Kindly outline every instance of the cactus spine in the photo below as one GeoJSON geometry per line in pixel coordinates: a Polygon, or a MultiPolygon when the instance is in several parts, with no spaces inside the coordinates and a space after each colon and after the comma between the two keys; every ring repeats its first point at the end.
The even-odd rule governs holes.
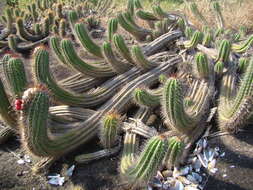
{"type": "Polygon", "coordinates": [[[117,32],[118,26],[118,20],[115,18],[113,18],[109,20],[108,27],[108,39],[111,43],[114,34],[117,32]]]}

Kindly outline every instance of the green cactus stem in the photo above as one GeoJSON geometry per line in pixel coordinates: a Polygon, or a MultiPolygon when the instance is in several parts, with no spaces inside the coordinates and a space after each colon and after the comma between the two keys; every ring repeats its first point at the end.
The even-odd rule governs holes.
{"type": "Polygon", "coordinates": [[[136,45],[132,46],[132,56],[135,63],[138,67],[144,70],[149,70],[156,66],[157,66],[157,64],[150,61],[145,57],[140,47],[136,45]]]}
{"type": "Polygon", "coordinates": [[[73,11],[69,11],[68,14],[68,20],[70,24],[70,25],[72,28],[73,30],[76,23],[79,19],[79,17],[76,11],[72,10],[73,11]]]}
{"type": "Polygon", "coordinates": [[[176,161],[177,163],[178,157],[179,159],[181,155],[185,145],[184,145],[183,141],[178,138],[179,137],[173,136],[175,137],[170,137],[168,141],[168,150],[165,157],[165,163],[167,167],[168,168],[169,168],[174,165],[175,165],[176,161]]]}
{"type": "Polygon", "coordinates": [[[131,15],[134,15],[134,8],[135,10],[134,4],[134,0],[128,0],[127,9],[130,14],[131,12],[131,15]]]}
{"type": "Polygon", "coordinates": [[[14,19],[12,15],[11,10],[7,8],[5,11],[5,15],[7,23],[7,27],[8,31],[12,31],[14,19]]]}
{"type": "Polygon", "coordinates": [[[114,70],[118,73],[123,73],[131,69],[132,66],[127,62],[124,62],[118,59],[114,54],[110,43],[108,42],[104,42],[103,45],[103,54],[105,59],[107,63],[109,63],[114,70]]]}
{"type": "Polygon", "coordinates": [[[186,27],[185,32],[184,31],[185,36],[187,39],[191,39],[194,33],[193,28],[189,27],[186,27]]]}
{"type": "Polygon", "coordinates": [[[242,57],[239,59],[238,68],[239,72],[241,73],[245,73],[247,68],[249,64],[249,60],[250,61],[248,58],[242,57]]]}
{"type": "Polygon", "coordinates": [[[71,41],[66,39],[65,39],[61,41],[61,47],[63,55],[68,63],[69,64],[78,71],[82,73],[87,76],[94,77],[92,78],[110,77],[115,75],[116,73],[112,70],[111,66],[107,65],[103,65],[98,63],[92,65],[84,62],[77,54],[75,50],[71,41]]]}
{"type": "Polygon", "coordinates": [[[113,42],[114,46],[119,54],[125,59],[129,62],[133,64],[134,64],[134,62],[132,58],[131,53],[123,38],[120,34],[114,34],[113,37],[113,42]]]}
{"type": "Polygon", "coordinates": [[[35,35],[40,35],[42,32],[41,25],[38,23],[37,22],[34,26],[34,29],[35,35]]]}
{"type": "Polygon", "coordinates": [[[251,46],[253,43],[253,35],[251,35],[244,43],[240,44],[232,44],[232,51],[239,53],[243,53],[247,51],[251,46]]]}
{"type": "Polygon", "coordinates": [[[22,95],[27,86],[28,83],[27,82],[26,74],[23,62],[20,58],[10,58],[8,61],[3,64],[4,71],[5,77],[7,81],[8,85],[11,90],[14,97],[20,98],[22,95]]]}
{"type": "Polygon", "coordinates": [[[202,42],[203,38],[203,33],[199,31],[195,31],[193,35],[189,41],[184,42],[184,44],[185,48],[190,49],[196,48],[197,45],[202,42]]]}
{"type": "Polygon", "coordinates": [[[23,23],[23,19],[22,18],[18,18],[16,22],[17,28],[17,33],[20,38],[25,41],[30,41],[35,42],[40,40],[45,36],[41,35],[33,35],[28,32],[25,28],[23,23]]]}
{"type": "Polygon", "coordinates": [[[220,6],[219,2],[218,1],[214,1],[213,3],[212,1],[212,7],[216,17],[216,19],[218,23],[218,27],[220,28],[224,28],[224,20],[220,6]]]}
{"type": "Polygon", "coordinates": [[[108,114],[103,117],[102,122],[100,129],[100,131],[99,135],[100,141],[103,147],[108,149],[114,147],[118,142],[118,137],[119,129],[121,126],[122,125],[121,120],[119,115],[115,114],[111,113],[113,114],[108,114]]]}
{"type": "Polygon", "coordinates": [[[65,19],[61,19],[60,21],[59,28],[59,34],[61,38],[64,38],[66,35],[67,24],[65,19]]]}
{"type": "MultiPolygon", "coordinates": [[[[253,80],[253,59],[252,57],[244,75],[241,82],[240,81],[240,86],[237,92],[234,96],[232,100],[230,102],[226,99],[231,98],[227,96],[226,97],[227,93],[222,93],[220,97],[220,102],[218,106],[218,115],[219,127],[223,130],[231,132],[237,132],[239,128],[243,127],[246,122],[247,124],[248,119],[251,114],[253,106],[252,102],[253,88],[252,84],[253,80]]],[[[222,83],[221,90],[226,91],[228,90],[224,90],[222,89],[232,87],[234,88],[233,84],[234,84],[232,79],[227,82],[230,72],[223,77],[224,78],[222,83]],[[228,83],[227,85],[225,84],[228,83]]]]}
{"type": "Polygon", "coordinates": [[[118,26],[118,22],[117,18],[113,18],[109,20],[108,25],[108,39],[111,43],[114,34],[117,32],[118,26]]]}
{"type": "Polygon", "coordinates": [[[151,35],[153,33],[149,30],[145,29],[138,26],[137,25],[133,20],[130,15],[122,14],[123,13],[119,14],[118,14],[117,18],[120,25],[127,31],[134,36],[137,40],[141,41],[145,40],[147,35],[151,35]]]}
{"type": "Polygon", "coordinates": [[[211,45],[211,41],[212,43],[213,39],[212,35],[210,31],[206,31],[208,32],[204,32],[204,36],[202,44],[206,47],[210,47],[211,45]]]}
{"type": "Polygon", "coordinates": [[[141,88],[136,88],[133,93],[133,97],[135,102],[139,105],[142,106],[152,107],[156,107],[160,105],[160,103],[162,96],[162,88],[159,88],[155,90],[148,90],[141,88]]]}
{"type": "Polygon", "coordinates": [[[50,105],[49,100],[49,96],[47,92],[43,90],[34,88],[28,97],[23,98],[24,104],[24,108],[22,114],[23,119],[21,128],[22,138],[22,143],[32,154],[43,157],[58,157],[76,148],[82,144],[86,142],[95,136],[98,130],[98,125],[99,123],[96,114],[92,114],[88,119],[80,123],[79,126],[71,130],[65,131],[65,133],[58,134],[52,133],[48,135],[48,127],[49,107],[50,105]]]}
{"type": "Polygon", "coordinates": [[[182,85],[180,84],[179,80],[174,78],[169,78],[164,86],[162,106],[163,108],[163,113],[168,123],[169,127],[184,134],[190,135],[193,129],[197,127],[199,122],[202,120],[205,115],[206,109],[208,107],[210,98],[213,93],[213,84],[204,82],[205,81],[199,82],[201,81],[195,81],[193,86],[197,86],[194,88],[190,88],[189,95],[190,100],[194,103],[186,109],[184,106],[184,101],[182,93],[183,93],[182,85]]]}
{"type": "Polygon", "coordinates": [[[156,136],[151,138],[147,143],[144,149],[141,153],[136,162],[133,166],[126,171],[126,175],[124,176],[129,184],[133,185],[134,186],[141,186],[145,185],[146,186],[149,180],[156,174],[157,170],[161,167],[164,156],[165,156],[168,149],[168,141],[166,137],[162,135],[158,136],[156,136]]]}
{"type": "Polygon", "coordinates": [[[74,28],[75,34],[75,35],[79,41],[82,46],[90,53],[98,57],[103,58],[103,56],[102,52],[101,47],[94,43],[88,34],[87,30],[86,29],[84,24],[82,23],[77,23],[74,28]]]}
{"type": "Polygon", "coordinates": [[[218,58],[217,56],[215,66],[214,68],[215,72],[220,73],[222,72],[224,67],[225,67],[229,60],[229,57],[231,49],[231,45],[230,41],[226,40],[222,40],[221,45],[220,43],[218,58]]]}
{"type": "Polygon", "coordinates": [[[200,53],[197,53],[195,57],[195,61],[197,68],[196,67],[198,75],[198,76],[203,79],[208,79],[210,74],[210,67],[207,57],[204,53],[198,52],[200,53]]]}

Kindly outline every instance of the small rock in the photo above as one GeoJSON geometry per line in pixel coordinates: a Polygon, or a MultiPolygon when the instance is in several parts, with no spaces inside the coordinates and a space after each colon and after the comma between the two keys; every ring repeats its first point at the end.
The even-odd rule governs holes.
{"type": "Polygon", "coordinates": [[[162,174],[164,178],[171,177],[172,177],[173,173],[171,170],[164,170],[162,173],[162,174]]]}

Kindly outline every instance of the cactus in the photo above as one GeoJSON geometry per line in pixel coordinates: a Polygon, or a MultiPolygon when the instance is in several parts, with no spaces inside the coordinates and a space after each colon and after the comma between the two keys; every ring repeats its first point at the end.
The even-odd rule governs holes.
{"type": "Polygon", "coordinates": [[[73,29],[77,21],[78,21],[79,17],[76,11],[72,10],[68,12],[68,20],[70,24],[70,25],[72,28],[73,29]]]}
{"type": "Polygon", "coordinates": [[[203,33],[198,31],[195,31],[193,35],[189,41],[184,42],[184,44],[185,48],[190,49],[196,48],[197,45],[202,42],[203,38],[203,33]]]}
{"type": "Polygon", "coordinates": [[[253,35],[252,35],[242,44],[232,44],[232,48],[231,46],[232,51],[239,53],[243,53],[247,51],[249,49],[253,42],[253,35]]]}
{"type": "Polygon", "coordinates": [[[213,38],[210,30],[209,30],[205,32],[204,31],[204,36],[202,44],[206,47],[210,47],[211,45],[212,40],[213,42],[213,38]]]}
{"type": "Polygon", "coordinates": [[[169,16],[168,15],[159,5],[155,5],[153,6],[152,7],[153,11],[155,15],[156,16],[161,19],[163,19],[169,16]]]}
{"type": "Polygon", "coordinates": [[[105,59],[117,73],[123,73],[129,70],[130,70],[131,66],[129,63],[121,61],[122,60],[117,59],[117,58],[114,54],[110,43],[106,42],[104,42],[103,47],[103,54],[105,59]]]}
{"type": "Polygon", "coordinates": [[[249,59],[247,58],[242,57],[239,59],[238,68],[239,72],[241,73],[245,73],[247,68],[249,64],[249,59]]]}
{"type": "Polygon", "coordinates": [[[208,78],[209,78],[210,72],[210,68],[207,57],[205,54],[201,53],[197,53],[195,56],[195,61],[196,63],[198,76],[203,79],[208,78]]]}
{"type": "Polygon", "coordinates": [[[212,7],[216,16],[218,23],[218,27],[220,28],[224,28],[224,19],[222,15],[221,9],[218,1],[214,1],[213,3],[212,1],[212,7]]]}
{"type": "Polygon", "coordinates": [[[127,31],[131,34],[138,40],[140,41],[145,40],[147,35],[151,35],[152,32],[151,31],[140,27],[135,23],[131,17],[131,15],[125,15],[121,13],[122,14],[118,14],[117,18],[120,25],[127,31]]]}
{"type": "Polygon", "coordinates": [[[122,125],[119,115],[115,114],[111,113],[113,114],[109,114],[105,115],[103,119],[102,118],[102,123],[100,129],[99,137],[102,145],[105,148],[111,148],[115,146],[118,140],[118,134],[120,125],[122,125]]]}
{"type": "Polygon", "coordinates": [[[221,74],[223,72],[223,68],[224,68],[229,60],[229,57],[231,49],[231,45],[230,41],[226,40],[222,40],[221,44],[220,44],[218,57],[216,58],[216,62],[214,68],[215,72],[219,74],[221,74]]]}
{"type": "Polygon", "coordinates": [[[26,77],[24,65],[21,59],[19,58],[10,58],[8,61],[3,64],[4,71],[5,77],[10,88],[12,92],[13,96],[17,97],[15,98],[20,98],[22,95],[27,86],[27,79],[26,77]]]}
{"type": "Polygon", "coordinates": [[[156,21],[160,19],[158,18],[154,15],[152,13],[143,11],[144,10],[139,9],[138,11],[137,9],[136,16],[143,20],[150,21],[156,21]]]}
{"type": "Polygon", "coordinates": [[[162,135],[160,135],[152,138],[148,141],[143,151],[142,151],[135,164],[127,170],[125,176],[124,176],[131,185],[135,186],[139,186],[146,185],[150,179],[154,176],[161,165],[165,155],[168,149],[168,138],[162,135]]]}
{"type": "Polygon", "coordinates": [[[69,64],[74,68],[85,75],[96,78],[101,77],[109,77],[115,75],[115,73],[110,66],[106,65],[101,65],[98,63],[94,64],[94,66],[90,64],[85,63],[77,54],[74,49],[73,45],[70,40],[65,39],[61,41],[61,47],[63,55],[68,63],[69,64]]]}
{"type": "Polygon", "coordinates": [[[133,63],[134,63],[133,59],[132,58],[131,53],[126,44],[125,43],[125,42],[122,36],[118,34],[114,34],[113,37],[113,43],[116,49],[124,59],[126,59],[128,62],[133,63]]]}
{"type": "Polygon", "coordinates": [[[252,110],[252,98],[253,92],[252,87],[253,73],[253,59],[252,57],[247,68],[244,76],[241,81],[240,86],[236,94],[232,97],[227,95],[232,93],[224,93],[224,91],[227,92],[228,90],[232,91],[234,87],[233,84],[233,80],[229,79],[229,78],[231,74],[233,78],[234,73],[231,71],[226,74],[223,78],[222,82],[221,91],[223,91],[223,93],[221,93],[220,99],[218,107],[218,115],[219,127],[223,130],[231,132],[237,132],[239,128],[243,127],[244,125],[243,124],[247,123],[248,119],[251,114],[252,110]],[[230,102],[229,99],[233,99],[230,102]]]}
{"type": "Polygon", "coordinates": [[[59,34],[61,38],[64,38],[66,36],[66,32],[67,26],[66,27],[67,24],[65,19],[61,19],[60,21],[59,28],[59,34]]]}
{"type": "Polygon", "coordinates": [[[158,65],[157,64],[150,61],[146,59],[140,47],[136,45],[135,45],[133,46],[132,47],[132,56],[135,63],[138,67],[144,70],[149,70],[154,67],[158,65]]]}
{"type": "Polygon", "coordinates": [[[162,88],[160,88],[156,90],[149,91],[145,89],[140,88],[136,88],[133,93],[133,97],[136,103],[140,105],[140,106],[155,107],[160,105],[160,103],[162,95],[162,88]]]}
{"type": "Polygon", "coordinates": [[[5,127],[1,129],[0,130],[0,145],[4,143],[12,136],[13,136],[14,131],[10,128],[9,127],[5,127]]]}
{"type": "Polygon", "coordinates": [[[117,32],[118,26],[118,20],[115,18],[113,18],[109,20],[108,25],[108,39],[111,43],[114,34],[117,32]]]}
{"type": "Polygon", "coordinates": [[[103,56],[102,51],[100,47],[94,43],[88,34],[84,24],[80,23],[76,23],[74,28],[75,34],[81,45],[89,52],[94,55],[98,57],[103,58],[103,56]]]}

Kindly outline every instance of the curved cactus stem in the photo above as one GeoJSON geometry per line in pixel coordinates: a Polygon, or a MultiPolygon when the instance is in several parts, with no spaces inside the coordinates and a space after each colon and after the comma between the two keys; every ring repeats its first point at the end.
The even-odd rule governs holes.
{"type": "Polygon", "coordinates": [[[189,27],[186,27],[185,32],[184,33],[187,39],[191,39],[194,33],[193,28],[189,27]]]}
{"type": "Polygon", "coordinates": [[[135,164],[126,171],[125,177],[128,183],[134,186],[139,186],[146,185],[150,179],[154,176],[161,165],[168,148],[168,141],[166,137],[161,135],[160,136],[156,136],[151,138],[147,143],[143,151],[142,151],[135,164]]]}
{"type": "Polygon", "coordinates": [[[131,34],[138,40],[140,41],[145,40],[147,35],[152,35],[152,33],[151,31],[140,27],[135,23],[131,17],[131,15],[120,13],[122,14],[118,14],[117,18],[120,25],[127,31],[131,34]]]}
{"type": "Polygon", "coordinates": [[[114,34],[113,37],[113,43],[116,49],[124,59],[126,59],[128,62],[133,63],[134,63],[134,62],[132,58],[131,53],[125,42],[123,38],[120,34],[114,34]]]}
{"type": "Polygon", "coordinates": [[[193,35],[189,41],[184,42],[184,44],[185,48],[190,49],[196,48],[197,45],[202,42],[203,38],[203,33],[199,31],[195,31],[193,35]]]}
{"type": "Polygon", "coordinates": [[[122,124],[120,116],[112,113],[113,114],[108,114],[103,117],[102,122],[100,129],[99,135],[100,141],[103,147],[108,149],[114,147],[118,142],[118,138],[119,128],[120,128],[122,124]]]}
{"type": "Polygon", "coordinates": [[[206,47],[210,47],[211,45],[211,41],[212,43],[213,39],[212,35],[210,31],[206,31],[205,33],[204,31],[204,36],[202,44],[206,47]]]}
{"type": "Polygon", "coordinates": [[[25,103],[24,108],[22,114],[23,119],[22,123],[23,125],[21,128],[22,137],[22,141],[25,146],[29,151],[35,155],[45,157],[58,157],[74,149],[80,145],[86,142],[95,136],[97,132],[98,128],[98,120],[96,119],[97,115],[95,113],[87,120],[82,122],[79,127],[59,135],[51,133],[50,137],[48,134],[48,126],[49,102],[49,98],[48,93],[44,91],[39,89],[35,89],[28,97],[22,99],[25,103]]]}
{"type": "Polygon", "coordinates": [[[156,21],[160,19],[156,17],[156,16],[149,12],[144,11],[141,9],[139,9],[138,11],[137,9],[136,16],[143,20],[150,21],[156,21]]]}
{"type": "Polygon", "coordinates": [[[108,25],[108,39],[111,43],[114,34],[117,32],[118,28],[118,22],[117,18],[113,18],[109,20],[108,25]]]}
{"type": "Polygon", "coordinates": [[[70,66],[64,57],[60,46],[61,38],[57,36],[52,36],[54,37],[51,37],[49,41],[50,45],[51,48],[53,52],[57,58],[60,62],[61,63],[63,63],[63,65],[68,65],[70,66]]]}
{"type": "Polygon", "coordinates": [[[23,62],[20,58],[10,58],[7,62],[3,64],[5,78],[6,78],[8,85],[11,90],[14,97],[20,98],[22,95],[28,84],[25,70],[23,62]]]}
{"type": "Polygon", "coordinates": [[[242,57],[239,59],[238,68],[239,72],[241,73],[245,73],[247,68],[249,64],[249,60],[250,61],[248,58],[242,57]]]}
{"type": "MultiPolygon", "coordinates": [[[[253,58],[251,58],[250,62],[246,70],[244,77],[243,77],[241,82],[240,87],[237,92],[237,93],[231,101],[226,101],[230,97],[224,96],[228,94],[221,93],[220,102],[218,106],[218,117],[219,125],[222,130],[226,130],[231,132],[235,132],[247,122],[250,115],[252,111],[253,105],[252,98],[253,92],[253,88],[252,84],[253,80],[253,58]]],[[[234,80],[230,80],[227,88],[231,86],[233,81],[234,80]]],[[[223,89],[226,86],[222,86],[223,89]]]]}
{"type": "Polygon", "coordinates": [[[232,48],[231,46],[232,51],[239,53],[243,53],[247,51],[249,49],[253,43],[253,35],[251,35],[244,43],[240,44],[232,44],[232,48]]]}
{"type": "Polygon", "coordinates": [[[73,30],[76,23],[79,19],[79,17],[76,11],[74,10],[72,10],[68,12],[68,20],[72,29],[73,30]]]}
{"type": "Polygon", "coordinates": [[[23,44],[18,44],[17,39],[18,38],[14,35],[9,35],[8,40],[8,44],[10,49],[15,52],[22,53],[26,53],[26,52],[31,50],[35,48],[37,46],[47,42],[49,38],[50,37],[47,37],[41,40],[37,41],[33,43],[23,44]]]}
{"type": "Polygon", "coordinates": [[[76,23],[74,29],[74,33],[77,38],[82,46],[90,53],[98,57],[103,58],[102,50],[101,49],[98,45],[94,43],[88,34],[84,24],[82,23],[76,23]]]}
{"type": "Polygon", "coordinates": [[[109,42],[104,42],[103,47],[103,54],[105,59],[117,73],[123,73],[127,71],[132,67],[128,62],[124,62],[116,58],[116,57],[113,52],[111,45],[109,42]]]}
{"type": "Polygon", "coordinates": [[[131,72],[122,76],[116,77],[111,80],[107,81],[104,85],[88,93],[80,95],[76,95],[69,92],[61,88],[55,81],[50,72],[49,67],[49,55],[47,51],[42,48],[38,48],[35,54],[35,58],[33,64],[35,76],[36,80],[40,83],[44,84],[49,88],[56,98],[56,99],[69,105],[79,106],[86,107],[94,107],[104,102],[114,94],[123,84],[132,80],[136,77],[137,73],[135,72],[131,72]]]}
{"type": "Polygon", "coordinates": [[[102,64],[102,63],[93,64],[89,64],[83,61],[77,54],[75,50],[71,41],[66,39],[65,39],[61,41],[61,47],[62,53],[64,57],[68,63],[69,64],[78,71],[82,73],[86,76],[95,77],[93,78],[109,77],[113,76],[116,74],[109,65],[102,64]]]}
{"type": "Polygon", "coordinates": [[[210,76],[211,72],[210,68],[211,70],[206,54],[200,52],[195,55],[195,62],[197,67],[196,68],[198,76],[203,79],[208,79],[210,76]]]}
{"type": "Polygon", "coordinates": [[[145,57],[140,47],[136,45],[132,46],[132,56],[135,63],[138,67],[144,70],[149,70],[154,67],[158,65],[157,64],[150,61],[145,57]]]}
{"type": "Polygon", "coordinates": [[[30,41],[35,42],[42,39],[45,36],[41,35],[33,35],[28,32],[25,28],[23,23],[23,19],[22,18],[18,18],[16,22],[17,28],[17,33],[20,38],[25,41],[30,41]]]}
{"type": "Polygon", "coordinates": [[[133,93],[134,101],[141,106],[154,107],[158,106],[160,105],[160,101],[162,96],[162,88],[158,88],[157,90],[148,90],[140,88],[136,88],[133,93]]]}

